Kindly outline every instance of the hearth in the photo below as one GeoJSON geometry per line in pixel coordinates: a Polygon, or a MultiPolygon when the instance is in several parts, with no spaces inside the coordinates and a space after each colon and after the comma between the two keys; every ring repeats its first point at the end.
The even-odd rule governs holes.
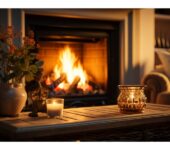
{"type": "Polygon", "coordinates": [[[75,18],[51,16],[47,16],[33,15],[27,14],[25,19],[26,23],[26,30],[32,29],[35,32],[36,38],[39,43],[41,48],[37,56],[44,61],[44,67],[43,76],[42,80],[45,86],[47,86],[49,90],[48,97],[61,97],[65,99],[65,107],[85,106],[98,105],[111,104],[116,103],[116,100],[118,93],[117,85],[119,84],[119,78],[120,68],[119,57],[120,49],[119,47],[120,41],[119,37],[120,23],[119,21],[111,21],[95,20],[79,18],[75,18]]]}

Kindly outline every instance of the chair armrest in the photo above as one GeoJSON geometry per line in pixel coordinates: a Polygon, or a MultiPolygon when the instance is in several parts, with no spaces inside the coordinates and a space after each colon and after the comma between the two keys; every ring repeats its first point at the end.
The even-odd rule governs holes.
{"type": "Polygon", "coordinates": [[[170,82],[168,78],[165,74],[158,72],[152,72],[150,73],[144,77],[143,82],[142,80],[142,84],[146,85],[147,86],[145,90],[145,93],[147,97],[148,101],[148,102],[155,103],[156,103],[156,99],[158,94],[161,92],[165,91],[169,91],[170,89],[170,82]]]}

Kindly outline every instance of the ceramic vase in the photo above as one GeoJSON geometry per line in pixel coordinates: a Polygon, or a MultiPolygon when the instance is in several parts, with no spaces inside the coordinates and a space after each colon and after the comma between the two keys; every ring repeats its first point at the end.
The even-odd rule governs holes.
{"type": "Polygon", "coordinates": [[[21,112],[24,107],[26,103],[27,98],[27,94],[25,90],[25,88],[22,83],[18,84],[14,84],[16,85],[10,84],[12,85],[6,84],[0,84],[0,116],[18,116],[20,112],[21,112]]]}

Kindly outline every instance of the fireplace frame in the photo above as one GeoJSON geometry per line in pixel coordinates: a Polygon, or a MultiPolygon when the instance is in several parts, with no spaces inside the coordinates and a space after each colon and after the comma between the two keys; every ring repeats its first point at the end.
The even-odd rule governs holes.
{"type": "Polygon", "coordinates": [[[97,20],[77,18],[54,17],[45,16],[37,15],[29,15],[29,14],[25,16],[25,27],[26,29],[30,28],[34,30],[39,37],[38,39],[44,41],[65,41],[69,40],[64,38],[69,34],[69,36],[78,36],[74,39],[72,39],[73,41],[71,42],[79,42],[86,41],[93,42],[99,38],[103,36],[107,36],[108,41],[107,44],[107,73],[108,77],[106,94],[102,95],[74,96],[64,97],[65,99],[65,104],[67,107],[82,106],[100,105],[107,104],[111,104],[116,103],[116,99],[118,95],[117,85],[120,84],[120,77],[119,79],[120,73],[120,37],[120,21],[109,21],[97,20]],[[59,35],[60,38],[51,38],[50,39],[51,35],[59,35]],[[78,38],[80,37],[84,37],[84,39],[78,38]],[[46,20],[45,22],[43,21],[46,20]]]}

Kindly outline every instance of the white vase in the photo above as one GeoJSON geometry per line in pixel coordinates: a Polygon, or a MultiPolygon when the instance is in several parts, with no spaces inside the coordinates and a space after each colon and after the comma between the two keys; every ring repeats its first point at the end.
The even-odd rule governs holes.
{"type": "Polygon", "coordinates": [[[0,84],[0,115],[7,116],[15,116],[19,115],[20,111],[21,112],[25,105],[27,97],[27,94],[23,85],[23,84],[10,85],[8,84],[0,84]]]}

